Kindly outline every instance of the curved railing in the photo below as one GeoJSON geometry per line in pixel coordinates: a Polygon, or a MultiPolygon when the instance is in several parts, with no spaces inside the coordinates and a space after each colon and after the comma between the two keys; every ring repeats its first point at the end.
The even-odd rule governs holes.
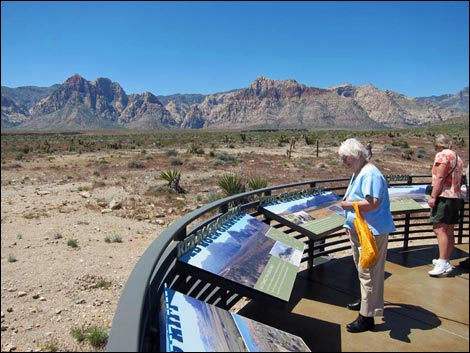
{"type": "MultiPolygon", "coordinates": [[[[158,325],[158,318],[164,284],[200,300],[228,309],[237,303],[245,295],[223,278],[215,282],[180,269],[177,260],[177,244],[226,212],[236,204],[241,210],[268,223],[274,227],[282,227],[282,225],[265,217],[259,210],[260,201],[263,197],[306,188],[319,187],[342,196],[347,188],[349,178],[323,180],[302,182],[280,185],[243,193],[212,202],[184,216],[173,223],[156,238],[141,257],[130,275],[121,295],[115,314],[106,351],[134,352],[147,351],[158,351],[160,347],[160,331],[158,325]]],[[[393,215],[398,230],[390,235],[389,242],[403,241],[403,248],[408,248],[408,242],[417,239],[435,239],[428,212],[393,215]]],[[[302,262],[307,262],[308,266],[312,266],[316,258],[333,254],[349,249],[349,241],[343,231],[337,231],[315,242],[304,235],[290,229],[282,230],[303,241],[306,245],[302,262]]],[[[425,184],[430,182],[429,175],[417,175],[415,176],[388,176],[390,186],[399,185],[425,184]]],[[[457,243],[462,243],[462,238],[469,235],[469,207],[467,202],[462,210],[456,238],[457,243]]]]}

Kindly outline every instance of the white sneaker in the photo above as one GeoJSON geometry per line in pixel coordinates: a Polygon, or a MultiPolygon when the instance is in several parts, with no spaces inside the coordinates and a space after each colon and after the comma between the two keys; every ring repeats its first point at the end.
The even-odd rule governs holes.
{"type": "Polygon", "coordinates": [[[434,265],[434,266],[438,264],[439,259],[433,259],[432,261],[432,265],[434,265]]]}
{"type": "Polygon", "coordinates": [[[431,276],[437,276],[442,275],[442,274],[451,272],[452,270],[453,269],[451,264],[448,261],[443,264],[439,263],[436,264],[433,270],[432,270],[427,273],[431,276]]]}

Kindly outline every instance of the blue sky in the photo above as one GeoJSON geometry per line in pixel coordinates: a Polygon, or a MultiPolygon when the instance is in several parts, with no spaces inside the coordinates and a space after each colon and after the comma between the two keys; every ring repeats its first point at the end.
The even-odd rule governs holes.
{"type": "Polygon", "coordinates": [[[124,1],[65,1],[59,2],[37,1],[1,1],[1,85],[13,88],[30,85],[44,87],[63,82],[76,73],[90,81],[100,77],[106,77],[120,84],[127,94],[148,91],[156,95],[168,95],[178,93],[214,93],[247,87],[259,76],[277,80],[293,79],[305,85],[322,88],[347,83],[355,85],[372,84],[382,90],[387,89],[413,97],[455,93],[468,86],[469,68],[469,1],[388,2],[384,1],[363,2],[345,1],[305,2],[285,1],[225,1],[211,2],[159,1],[152,2],[124,1]]]}

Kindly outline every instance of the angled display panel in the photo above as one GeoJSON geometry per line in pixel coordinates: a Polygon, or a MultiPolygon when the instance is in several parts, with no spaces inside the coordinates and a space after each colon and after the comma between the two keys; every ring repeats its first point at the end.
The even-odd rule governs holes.
{"type": "Polygon", "coordinates": [[[309,348],[301,338],[286,332],[230,312],[165,287],[165,293],[159,318],[162,336],[160,341],[161,345],[161,351],[172,352],[277,352],[283,351],[302,352],[310,352],[309,348]]]}
{"type": "Polygon", "coordinates": [[[245,213],[241,213],[226,225],[218,229],[181,256],[178,260],[209,272],[283,300],[288,301],[294,284],[305,246],[303,242],[288,235],[245,213]]]}
{"type": "Polygon", "coordinates": [[[425,194],[426,186],[428,185],[409,185],[397,186],[389,187],[390,204],[391,212],[394,213],[403,213],[415,211],[424,211],[429,210],[429,206],[427,203],[429,196],[425,194]]]}
{"type": "Polygon", "coordinates": [[[311,195],[300,197],[295,197],[290,200],[284,200],[280,202],[267,203],[262,205],[262,208],[268,216],[300,232],[309,236],[314,239],[333,232],[339,229],[343,226],[345,219],[343,210],[340,206],[341,197],[331,192],[322,192],[311,195]]]}

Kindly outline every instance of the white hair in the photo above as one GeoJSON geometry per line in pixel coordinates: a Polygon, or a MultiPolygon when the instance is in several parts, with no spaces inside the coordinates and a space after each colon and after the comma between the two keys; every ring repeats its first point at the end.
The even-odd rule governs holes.
{"type": "Polygon", "coordinates": [[[435,136],[434,144],[444,149],[450,149],[452,146],[449,137],[443,134],[439,134],[435,136]]]}
{"type": "Polygon", "coordinates": [[[367,157],[367,151],[360,141],[354,138],[349,138],[342,143],[339,148],[338,153],[341,157],[345,156],[347,157],[351,157],[357,160],[362,159],[366,159],[367,157]]]}

